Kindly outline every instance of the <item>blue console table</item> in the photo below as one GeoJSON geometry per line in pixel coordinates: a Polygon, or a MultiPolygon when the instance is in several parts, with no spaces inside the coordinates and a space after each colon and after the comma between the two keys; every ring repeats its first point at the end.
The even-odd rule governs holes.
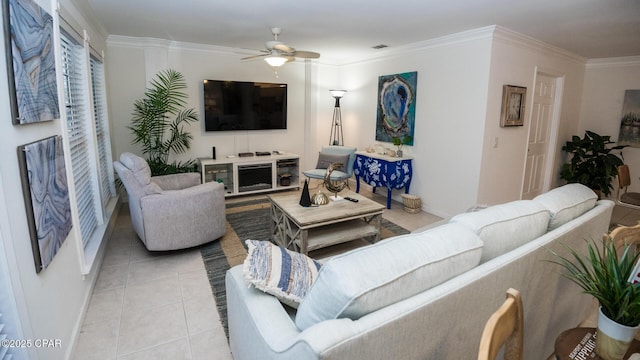
{"type": "Polygon", "coordinates": [[[361,151],[357,151],[354,166],[354,173],[356,177],[356,192],[360,191],[360,179],[373,187],[374,194],[377,187],[387,187],[387,208],[391,209],[391,197],[393,189],[404,189],[408,194],[412,176],[412,156],[405,156],[401,158],[394,157],[361,151]]]}

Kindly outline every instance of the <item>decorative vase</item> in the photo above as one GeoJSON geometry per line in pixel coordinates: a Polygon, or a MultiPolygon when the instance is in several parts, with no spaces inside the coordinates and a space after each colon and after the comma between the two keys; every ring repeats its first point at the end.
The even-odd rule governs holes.
{"type": "Polygon", "coordinates": [[[396,156],[398,157],[402,157],[403,155],[403,151],[400,149],[399,148],[396,152],[396,156]]]}
{"type": "Polygon", "coordinates": [[[607,317],[600,307],[598,318],[598,328],[596,338],[596,352],[603,360],[621,360],[627,351],[640,328],[640,325],[632,327],[619,324],[607,317]]]}

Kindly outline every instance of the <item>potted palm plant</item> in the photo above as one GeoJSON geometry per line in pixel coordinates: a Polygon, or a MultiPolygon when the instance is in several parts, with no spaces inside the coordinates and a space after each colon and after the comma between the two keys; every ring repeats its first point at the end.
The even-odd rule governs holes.
{"type": "Polygon", "coordinates": [[[595,241],[588,241],[588,255],[582,256],[574,249],[566,247],[570,255],[566,257],[552,251],[557,260],[550,261],[563,267],[567,272],[564,276],[581,287],[584,293],[594,296],[599,302],[598,330],[596,340],[596,353],[605,360],[622,359],[636,334],[640,328],[640,284],[630,281],[635,275],[634,271],[639,254],[632,245],[627,244],[621,249],[622,253],[619,257],[614,242],[611,238],[605,235],[604,243],[601,248],[595,241]]]}
{"type": "Polygon", "coordinates": [[[143,154],[145,154],[153,176],[185,172],[191,172],[196,170],[195,160],[191,160],[183,163],[176,161],[169,163],[169,156],[172,152],[176,154],[184,153],[189,149],[193,137],[187,130],[186,126],[199,120],[197,112],[192,108],[184,108],[187,102],[188,96],[184,90],[188,87],[181,73],[172,69],[168,69],[158,73],[146,90],[143,98],[134,101],[134,109],[130,129],[134,136],[133,144],[141,144],[143,154]]]}
{"type": "Polygon", "coordinates": [[[617,167],[623,164],[622,158],[612,153],[613,150],[620,150],[627,145],[609,146],[615,143],[610,140],[610,136],[603,136],[591,131],[586,131],[583,138],[574,135],[571,141],[567,141],[561,149],[571,155],[570,162],[563,165],[561,169],[560,177],[570,183],[580,183],[589,187],[600,196],[600,194],[608,196],[613,188],[611,184],[612,179],[617,175],[617,167]]]}

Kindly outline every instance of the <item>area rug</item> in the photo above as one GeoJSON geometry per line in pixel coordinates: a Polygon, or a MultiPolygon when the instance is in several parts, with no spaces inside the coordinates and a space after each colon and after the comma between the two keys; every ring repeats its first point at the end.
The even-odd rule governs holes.
{"type": "MultiPolygon", "coordinates": [[[[220,319],[228,338],[226,303],[225,272],[235,265],[242,264],[246,256],[247,250],[244,241],[248,239],[259,240],[268,240],[270,229],[270,203],[265,197],[251,200],[233,203],[227,203],[226,211],[227,225],[227,232],[220,240],[201,246],[201,252],[213,294],[215,298],[220,319]]],[[[381,228],[381,239],[397,235],[410,233],[409,231],[394,223],[383,218],[381,228]]]]}

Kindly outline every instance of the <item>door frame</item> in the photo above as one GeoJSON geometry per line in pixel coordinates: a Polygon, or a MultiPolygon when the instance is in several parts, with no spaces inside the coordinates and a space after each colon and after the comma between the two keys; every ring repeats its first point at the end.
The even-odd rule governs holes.
{"type": "Polygon", "coordinates": [[[536,84],[539,76],[546,76],[554,79],[555,83],[555,91],[549,133],[549,139],[546,154],[546,161],[544,169],[542,189],[542,193],[549,191],[551,186],[557,158],[555,152],[557,148],[560,119],[565,80],[565,75],[556,72],[543,69],[537,66],[534,68],[533,89],[530,98],[530,105],[528,111],[528,122],[526,139],[527,143],[524,149],[523,158],[523,163],[520,199],[522,199],[524,187],[527,164],[528,146],[528,140],[530,135],[533,111],[533,101],[537,89],[536,84]]]}

